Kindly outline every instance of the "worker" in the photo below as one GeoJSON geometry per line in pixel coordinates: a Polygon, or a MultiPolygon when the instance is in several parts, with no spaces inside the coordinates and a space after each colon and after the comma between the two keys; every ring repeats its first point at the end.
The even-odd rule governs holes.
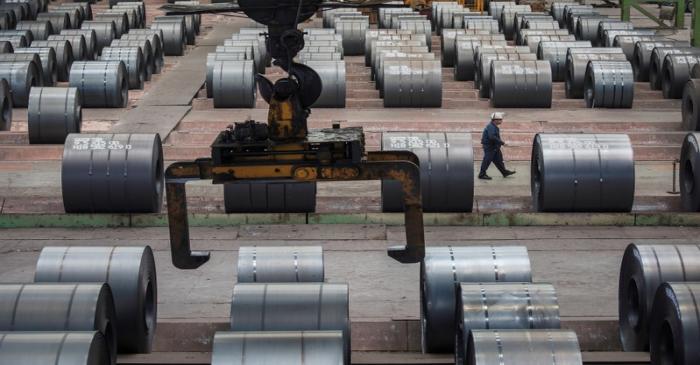
{"type": "Polygon", "coordinates": [[[499,112],[493,112],[490,117],[490,121],[484,129],[483,132],[481,142],[483,149],[484,155],[478,179],[489,180],[493,179],[487,175],[487,170],[492,162],[498,169],[500,171],[504,178],[516,173],[505,168],[501,147],[507,144],[501,139],[499,125],[502,124],[505,113],[499,112]]]}

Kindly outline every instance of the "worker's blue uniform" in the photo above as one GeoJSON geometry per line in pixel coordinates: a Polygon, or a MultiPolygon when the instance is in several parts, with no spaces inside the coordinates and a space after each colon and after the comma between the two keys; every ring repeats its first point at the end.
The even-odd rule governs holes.
{"type": "Polygon", "coordinates": [[[500,129],[493,122],[489,122],[483,131],[481,142],[483,148],[484,154],[479,176],[485,175],[487,170],[492,162],[504,176],[507,170],[504,164],[503,156],[500,147],[505,144],[500,137],[500,129]]]}

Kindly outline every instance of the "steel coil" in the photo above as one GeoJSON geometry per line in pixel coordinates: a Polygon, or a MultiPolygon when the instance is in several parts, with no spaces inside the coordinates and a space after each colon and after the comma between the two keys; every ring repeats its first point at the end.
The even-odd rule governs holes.
{"type": "Polygon", "coordinates": [[[11,23],[15,24],[20,21],[25,20],[29,20],[31,16],[27,14],[27,7],[22,6],[21,4],[4,2],[4,3],[0,4],[0,11],[12,14],[11,17],[11,23]]]}
{"type": "MultiPolygon", "coordinates": [[[[466,30],[462,29],[448,29],[442,33],[441,38],[441,43],[442,67],[453,67],[455,62],[456,42],[455,44],[457,35],[463,34],[467,34],[466,30]]],[[[488,32],[484,30],[480,31],[488,32]]]]}
{"type": "MultiPolygon", "coordinates": [[[[266,66],[262,54],[257,47],[258,42],[257,39],[233,39],[231,40],[225,40],[224,47],[236,47],[249,46],[253,47],[253,57],[255,69],[257,73],[264,74],[266,66]]],[[[303,52],[315,52],[319,48],[318,44],[314,45],[310,45],[307,41],[303,52]]],[[[342,53],[342,46],[336,46],[329,42],[325,42],[324,45],[332,45],[324,48],[330,48],[336,52],[342,53]]],[[[220,52],[218,46],[216,52],[220,52]]]]}
{"type": "Polygon", "coordinates": [[[379,54],[377,69],[375,73],[375,83],[376,87],[380,92],[380,98],[384,98],[384,66],[386,61],[401,61],[409,59],[412,60],[435,60],[435,55],[431,53],[426,53],[421,51],[415,52],[411,47],[401,47],[401,49],[382,50],[379,54]]]}
{"type": "Polygon", "coordinates": [[[553,42],[575,42],[576,40],[573,35],[528,35],[524,38],[523,45],[529,46],[531,53],[536,54],[539,48],[539,43],[548,41],[553,42]]]}
{"type": "Polygon", "coordinates": [[[633,62],[634,58],[634,51],[636,43],[642,41],[653,41],[659,39],[658,36],[654,36],[646,35],[642,36],[638,35],[617,35],[614,40],[612,46],[621,48],[626,56],[629,62],[633,62]]]}
{"type": "Polygon", "coordinates": [[[446,246],[448,247],[426,247],[425,257],[421,265],[421,312],[422,344],[424,352],[449,352],[454,350],[456,329],[456,284],[463,283],[512,282],[531,282],[531,268],[527,248],[523,246],[480,246],[458,247],[446,246]]]}
{"type": "Polygon", "coordinates": [[[82,23],[81,29],[92,29],[95,33],[96,37],[97,55],[101,54],[102,49],[110,45],[112,40],[116,38],[116,27],[113,21],[86,21],[82,23]]]}
{"type": "Polygon", "coordinates": [[[568,29],[572,30],[572,26],[576,26],[575,25],[577,21],[577,16],[594,16],[598,17],[602,16],[598,12],[594,10],[592,6],[588,4],[584,5],[573,3],[565,6],[563,21],[563,25],[568,29]]]}
{"type": "MultiPolygon", "coordinates": [[[[140,20],[139,22],[140,26],[145,26],[146,22],[146,7],[143,1],[121,1],[116,4],[112,6],[112,9],[128,9],[130,8],[135,10],[137,15],[140,20]]],[[[196,4],[200,3],[197,1],[192,1],[188,3],[196,4]]],[[[174,3],[182,3],[177,1],[174,3]]]]}
{"type": "Polygon", "coordinates": [[[26,365],[64,364],[79,365],[104,365],[113,364],[114,360],[110,358],[109,352],[103,335],[98,332],[8,332],[0,334],[0,364],[26,365]]]}
{"type": "Polygon", "coordinates": [[[477,90],[480,86],[480,79],[482,71],[480,61],[482,54],[489,54],[493,53],[497,54],[508,53],[525,54],[530,53],[529,47],[521,46],[513,46],[503,45],[499,43],[495,45],[493,44],[483,44],[475,46],[474,51],[474,86],[477,90]]]}
{"type": "Polygon", "coordinates": [[[29,61],[23,61],[21,62],[8,62],[0,63],[0,79],[4,79],[8,82],[11,91],[12,103],[13,107],[26,107],[28,103],[30,89],[35,86],[42,86],[42,76],[40,70],[38,70],[33,62],[29,61]]]}
{"type": "Polygon", "coordinates": [[[39,59],[41,68],[37,68],[42,74],[42,86],[54,86],[57,81],[57,76],[56,67],[57,63],[56,59],[56,55],[53,48],[47,47],[29,47],[27,48],[22,48],[15,50],[15,55],[24,55],[27,57],[25,60],[33,59],[35,54],[39,59]]]}
{"type": "MultiPolygon", "coordinates": [[[[344,108],[346,104],[346,65],[344,60],[339,61],[305,61],[304,63],[315,71],[320,77],[322,84],[322,91],[320,97],[310,106],[321,108],[344,108]]],[[[336,25],[340,23],[336,22],[336,25]]]]}
{"type": "MultiPolygon", "coordinates": [[[[334,29],[336,24],[337,20],[343,17],[344,16],[362,16],[362,14],[358,11],[354,9],[337,9],[340,11],[336,13],[332,13],[329,19],[328,27],[334,29]]],[[[382,17],[383,21],[385,22],[387,21],[386,17],[382,17]]]]}
{"type": "Polygon", "coordinates": [[[604,31],[604,37],[601,41],[601,46],[612,47],[614,43],[615,38],[619,36],[626,36],[630,35],[643,36],[656,36],[656,31],[652,30],[623,30],[609,29],[604,31]]]}
{"type": "Polygon", "coordinates": [[[163,21],[157,21],[152,23],[151,28],[154,29],[158,29],[162,32],[163,36],[162,40],[163,44],[163,51],[165,56],[179,56],[183,55],[185,43],[185,29],[182,22],[175,22],[171,21],[167,22],[163,21]]]}
{"type": "Polygon", "coordinates": [[[584,98],[584,85],[586,70],[590,61],[626,61],[626,57],[620,48],[569,48],[567,52],[566,61],[565,89],[566,97],[576,99],[584,98]]]}
{"type": "Polygon", "coordinates": [[[423,44],[423,40],[421,37],[420,40],[392,41],[373,41],[371,49],[371,57],[370,66],[373,70],[377,70],[377,62],[379,50],[385,51],[396,50],[405,50],[409,47],[417,52],[428,53],[427,47],[423,44]]]}
{"type": "Polygon", "coordinates": [[[82,283],[76,284],[38,283],[36,284],[0,284],[0,291],[0,328],[0,332],[14,332],[29,331],[33,332],[50,331],[97,331],[103,335],[110,359],[109,364],[115,364],[117,348],[115,327],[117,323],[112,292],[109,286],[103,283],[98,284],[82,283]]]}
{"type": "Polygon", "coordinates": [[[81,98],[81,106],[91,108],[121,108],[126,107],[128,100],[128,91],[129,87],[127,70],[123,62],[119,61],[80,61],[74,63],[70,71],[69,86],[78,88],[81,98]]]}
{"type": "Polygon", "coordinates": [[[560,29],[558,22],[550,17],[544,18],[536,18],[532,19],[526,18],[523,21],[523,26],[521,29],[546,30],[555,30],[560,29]]]}
{"type": "Polygon", "coordinates": [[[11,129],[12,117],[12,109],[11,90],[8,82],[4,79],[0,79],[0,131],[8,131],[11,129]]]}
{"type": "MultiPolygon", "coordinates": [[[[545,36],[556,36],[569,37],[562,40],[576,41],[574,36],[570,34],[566,30],[562,29],[545,30],[529,29],[524,29],[517,33],[516,38],[516,45],[526,45],[526,39],[530,36],[544,37],[545,36]]],[[[534,49],[536,50],[536,46],[534,49]]]]}
{"type": "MultiPolygon", "coordinates": [[[[84,40],[85,44],[85,51],[84,60],[97,60],[97,39],[95,31],[91,29],[68,29],[62,31],[59,35],[66,36],[73,36],[75,37],[82,36],[84,40]]],[[[70,45],[73,46],[73,44],[70,45]]],[[[75,57],[75,51],[74,54],[75,57]]]]}
{"type": "Polygon", "coordinates": [[[682,125],[684,130],[693,131],[700,131],[700,80],[696,79],[691,79],[686,82],[683,93],[681,106],[682,112],[682,125]]]}
{"type": "Polygon", "coordinates": [[[693,365],[700,363],[700,351],[697,346],[697,341],[700,336],[700,306],[697,301],[700,296],[700,283],[676,282],[668,282],[662,284],[657,292],[653,305],[651,324],[650,347],[651,364],[693,365]]]}
{"type": "Polygon", "coordinates": [[[616,20],[608,18],[607,20],[602,21],[598,23],[597,37],[600,45],[604,45],[606,42],[606,31],[613,30],[634,30],[634,26],[631,22],[625,21],[616,20]]]}
{"type": "Polygon", "coordinates": [[[513,40],[515,37],[515,15],[523,12],[527,13],[532,12],[515,7],[511,7],[509,8],[504,8],[501,14],[501,18],[499,22],[500,29],[503,34],[507,40],[513,40]]]}
{"type": "Polygon", "coordinates": [[[56,76],[58,81],[69,81],[70,74],[72,65],[74,61],[72,46],[68,41],[62,40],[47,40],[45,41],[34,41],[32,47],[35,48],[53,48],[56,58],[56,76]]]}
{"type": "MultiPolygon", "coordinates": [[[[66,13],[69,18],[69,28],[79,28],[82,21],[82,17],[81,12],[77,7],[65,7],[62,6],[58,7],[52,7],[47,13],[66,13]]],[[[62,29],[68,29],[67,27],[62,29]]]]}
{"type": "Polygon", "coordinates": [[[0,30],[0,37],[2,37],[23,36],[25,39],[28,46],[32,43],[33,39],[34,39],[31,31],[27,30],[20,30],[12,29],[14,30],[9,30],[5,29],[7,30],[0,30]]]}
{"type": "Polygon", "coordinates": [[[316,183],[278,182],[252,182],[250,183],[232,183],[224,185],[224,201],[226,213],[306,213],[315,211],[316,203],[316,183]]]}
{"type": "MultiPolygon", "coordinates": [[[[399,25],[401,21],[413,21],[428,20],[427,17],[416,12],[410,13],[399,13],[391,15],[390,26],[391,29],[399,29],[399,25]]],[[[344,17],[340,19],[353,18],[351,17],[344,17]]]]}
{"type": "Polygon", "coordinates": [[[572,42],[560,41],[541,41],[538,46],[537,55],[538,59],[549,61],[552,71],[552,79],[557,82],[565,80],[566,70],[566,58],[569,48],[591,48],[591,41],[576,41],[572,42]]]}
{"type": "Polygon", "coordinates": [[[662,68],[661,79],[662,90],[664,98],[671,99],[678,99],[682,98],[683,88],[688,80],[691,78],[691,71],[694,65],[700,63],[700,54],[693,55],[669,54],[664,59],[662,68]]]}
{"type": "Polygon", "coordinates": [[[409,36],[413,34],[412,30],[392,29],[368,29],[365,34],[364,54],[365,56],[365,66],[370,66],[371,56],[371,44],[373,40],[377,40],[380,36],[401,35],[405,35],[409,36]]]}
{"type": "MultiPolygon", "coordinates": [[[[537,12],[525,13],[520,12],[514,15],[514,31],[516,35],[525,30],[525,23],[529,20],[544,20],[551,21],[552,17],[549,14],[537,12]]],[[[535,28],[531,30],[536,30],[535,28]]]]}
{"type": "Polygon", "coordinates": [[[113,40],[109,48],[138,48],[142,58],[141,68],[143,75],[144,81],[150,80],[153,72],[157,66],[155,61],[153,49],[149,40],[145,39],[134,40],[132,39],[128,40],[123,37],[121,39],[113,40]]]}
{"type": "Polygon", "coordinates": [[[0,41],[5,41],[11,43],[14,49],[26,47],[28,47],[28,43],[25,37],[23,36],[0,36],[0,41]]]}
{"type": "MultiPolygon", "coordinates": [[[[18,53],[0,54],[0,63],[14,63],[31,62],[33,66],[39,73],[39,75],[43,75],[43,65],[41,60],[38,54],[34,53],[25,53],[22,52],[18,53]]],[[[41,82],[43,86],[43,77],[41,82]]]]}
{"type": "Polygon", "coordinates": [[[491,64],[495,61],[536,61],[537,59],[536,55],[531,53],[504,53],[490,53],[482,54],[479,61],[479,65],[477,68],[477,73],[474,74],[479,76],[475,78],[475,84],[479,85],[475,87],[479,90],[479,96],[482,98],[490,98],[491,80],[491,64]]]}
{"type": "Polygon", "coordinates": [[[500,14],[501,14],[504,7],[510,7],[515,6],[517,5],[515,1],[490,1],[489,3],[488,12],[492,17],[493,19],[500,20],[500,14]]]}
{"type": "Polygon", "coordinates": [[[551,3],[550,8],[550,13],[554,19],[561,22],[563,20],[565,7],[568,5],[577,5],[579,4],[572,0],[558,0],[551,3]]]}
{"type": "Polygon", "coordinates": [[[22,20],[20,17],[19,19],[14,10],[9,8],[6,6],[11,4],[0,4],[0,16],[2,17],[1,24],[5,29],[10,29],[15,26],[18,22],[22,20]]]}
{"type": "Polygon", "coordinates": [[[425,36],[427,49],[432,50],[432,35],[430,26],[430,22],[427,20],[413,20],[409,21],[403,20],[399,24],[399,29],[412,31],[413,33],[418,35],[422,34],[425,36]]]}
{"type": "Polygon", "coordinates": [[[584,83],[584,99],[588,108],[631,108],[633,103],[634,95],[634,86],[633,73],[631,65],[628,61],[590,61],[587,67],[584,83]]]}
{"type": "Polygon", "coordinates": [[[663,70],[663,62],[668,55],[700,55],[700,50],[693,47],[685,47],[681,48],[671,47],[655,47],[652,52],[649,64],[649,78],[650,88],[653,90],[662,90],[663,70]]]}
{"type": "Polygon", "coordinates": [[[440,35],[442,34],[442,30],[447,29],[453,29],[453,13],[459,11],[463,11],[463,6],[458,4],[454,4],[453,6],[446,6],[439,9],[438,15],[438,19],[436,31],[437,34],[440,35]]]}
{"type": "Polygon", "coordinates": [[[122,15],[126,16],[127,23],[127,29],[136,28],[140,26],[140,20],[134,8],[128,8],[122,7],[118,8],[116,7],[112,7],[114,8],[102,10],[99,14],[111,14],[122,15]]]}
{"type": "MultiPolygon", "coordinates": [[[[124,34],[128,33],[129,31],[128,16],[124,13],[98,13],[93,16],[94,21],[114,22],[115,28],[115,38],[120,38],[124,34]]],[[[155,20],[153,24],[158,23],[155,20]]]]}
{"type": "Polygon", "coordinates": [[[496,365],[583,365],[582,357],[576,333],[569,330],[554,330],[540,329],[538,330],[475,330],[470,333],[467,342],[467,356],[463,364],[496,365]]]}
{"type": "Polygon", "coordinates": [[[467,81],[474,80],[477,69],[476,58],[476,49],[482,46],[497,46],[506,47],[507,45],[506,41],[502,40],[492,41],[494,40],[461,40],[456,43],[454,67],[455,80],[460,81],[467,81]]]}
{"type": "Polygon", "coordinates": [[[577,20],[576,26],[574,34],[575,34],[577,40],[584,41],[589,41],[597,44],[599,41],[598,28],[599,30],[599,24],[609,18],[605,17],[579,17],[577,20]]]}
{"type": "Polygon", "coordinates": [[[84,37],[81,35],[50,35],[47,40],[50,41],[66,41],[70,44],[72,53],[72,59],[75,61],[88,60],[87,54],[88,56],[87,44],[84,37]]]}
{"type": "Polygon", "coordinates": [[[342,17],[340,21],[336,21],[335,31],[342,36],[342,42],[344,53],[344,55],[361,55],[364,50],[365,32],[369,27],[369,21],[346,20],[342,17]]]}
{"type": "Polygon", "coordinates": [[[271,283],[294,282],[324,282],[324,260],[322,246],[290,246],[268,247],[255,247],[241,246],[238,253],[237,276],[237,283],[271,283]]]}
{"type": "Polygon", "coordinates": [[[29,140],[30,144],[45,143],[63,144],[70,133],[80,133],[82,120],[82,113],[79,93],[76,88],[38,87],[33,87],[30,92],[27,110],[28,116],[28,130],[29,140]]]}
{"type": "Polygon", "coordinates": [[[700,211],[700,188],[695,190],[696,187],[700,187],[700,174],[695,172],[700,170],[700,147],[698,142],[700,139],[700,134],[694,133],[688,133],[684,140],[681,151],[679,167],[679,183],[680,187],[682,204],[685,211],[694,212],[700,211]]]}
{"type": "Polygon", "coordinates": [[[654,41],[640,41],[636,42],[634,47],[632,64],[636,81],[649,81],[651,55],[655,47],[687,47],[690,45],[686,42],[676,41],[662,41],[656,40],[654,41]]]}
{"type": "MultiPolygon", "coordinates": [[[[267,49],[267,41],[265,36],[260,34],[258,30],[251,34],[251,29],[242,28],[238,31],[241,33],[232,35],[231,40],[255,40],[257,43],[257,47],[255,47],[255,52],[260,54],[260,59],[262,62],[261,73],[264,73],[266,67],[271,66],[271,56],[267,49]]],[[[305,35],[305,41],[307,37],[319,37],[323,35],[305,35]]],[[[342,41],[339,35],[334,34],[332,35],[324,35],[329,36],[339,37],[338,40],[342,41]]]]}
{"type": "Polygon", "coordinates": [[[61,30],[66,29],[71,29],[72,27],[70,22],[70,18],[68,13],[64,12],[48,12],[44,13],[37,14],[36,20],[41,21],[47,21],[51,23],[51,28],[54,34],[59,34],[61,30]]]}
{"type": "Polygon", "coordinates": [[[465,28],[465,17],[473,16],[477,15],[481,15],[480,13],[474,12],[468,9],[460,9],[452,13],[452,17],[453,29],[461,29],[465,28]]]}
{"type": "Polygon", "coordinates": [[[659,287],[666,282],[700,281],[700,245],[647,245],[629,244],[625,250],[621,265],[618,290],[620,341],[625,351],[649,351],[650,325],[653,321],[652,309],[655,297],[659,287]]]}
{"type": "Polygon", "coordinates": [[[347,284],[309,283],[241,283],[234,286],[231,304],[231,331],[323,331],[328,330],[343,332],[343,355],[347,364],[350,364],[350,332],[349,309],[349,293],[347,284]]]}
{"type": "Polygon", "coordinates": [[[162,147],[160,137],[156,134],[70,134],[66,140],[63,156],[61,173],[63,202],[66,213],[157,213],[161,210],[164,183],[162,147]]]}
{"type": "Polygon", "coordinates": [[[249,365],[272,364],[303,365],[347,365],[343,353],[343,335],[341,331],[247,331],[245,332],[216,332],[213,340],[212,365],[228,365],[232,364],[249,365]]]}
{"type": "Polygon", "coordinates": [[[214,65],[216,61],[231,61],[248,60],[252,60],[252,50],[250,51],[251,53],[246,53],[246,48],[242,47],[241,52],[237,53],[232,52],[228,53],[208,53],[207,58],[206,64],[207,70],[205,86],[206,90],[206,94],[208,98],[211,98],[213,94],[212,93],[213,75],[214,65]]]}
{"type": "Polygon", "coordinates": [[[499,30],[499,25],[497,21],[492,19],[470,19],[466,21],[465,27],[466,29],[485,30],[492,34],[498,34],[499,30]]]}
{"type": "Polygon", "coordinates": [[[184,29],[184,43],[188,45],[194,45],[196,38],[196,31],[193,17],[190,15],[187,16],[183,15],[167,15],[165,16],[157,16],[154,21],[154,23],[169,22],[173,22],[182,24],[184,29]]]}
{"type": "Polygon", "coordinates": [[[439,61],[435,60],[423,60],[407,59],[398,61],[389,61],[384,63],[383,85],[384,107],[441,107],[442,103],[442,72],[439,61]]]}
{"type": "Polygon", "coordinates": [[[532,202],[534,210],[540,212],[630,212],[634,198],[635,180],[634,159],[632,147],[629,137],[624,134],[536,134],[533,144],[531,163],[531,184],[532,202]]]}
{"type": "Polygon", "coordinates": [[[249,60],[243,61],[215,61],[213,65],[212,74],[212,97],[215,108],[254,108],[257,95],[255,76],[254,62],[249,60]]]}
{"type": "MultiPolygon", "coordinates": [[[[195,14],[191,14],[194,28],[195,32],[195,35],[198,35],[200,33],[201,21],[201,14],[197,13],[193,13],[195,14]]],[[[198,0],[194,1],[175,1],[174,4],[179,5],[200,5],[200,2],[198,0]]]]}
{"type": "Polygon", "coordinates": [[[298,54],[296,58],[298,62],[304,63],[306,61],[339,61],[343,59],[343,57],[340,53],[334,52],[329,53],[302,53],[298,54]]]}
{"type": "MultiPolygon", "coordinates": [[[[423,210],[427,212],[471,212],[473,204],[474,185],[473,168],[473,153],[471,135],[467,133],[411,132],[382,132],[381,149],[385,151],[400,151],[407,150],[415,153],[420,162],[421,186],[423,210]]],[[[404,210],[404,199],[401,184],[394,180],[382,180],[381,190],[382,208],[383,212],[400,212],[404,210]]]]}
{"type": "Polygon", "coordinates": [[[152,250],[149,246],[139,247],[46,247],[42,250],[37,262],[35,277],[35,282],[91,282],[108,283],[112,291],[117,321],[115,323],[119,353],[147,353],[151,351],[154,333],[156,329],[157,307],[157,284],[156,269],[152,250]]]}
{"type": "Polygon", "coordinates": [[[151,52],[151,57],[150,74],[156,74],[160,73],[164,65],[164,59],[161,40],[156,32],[149,34],[129,34],[125,35],[120,38],[121,41],[142,41],[142,50],[150,48],[151,52]]]}
{"type": "Polygon", "coordinates": [[[456,285],[457,307],[457,323],[455,357],[457,364],[466,364],[469,333],[474,330],[519,329],[560,329],[560,321],[559,306],[555,288],[549,284],[513,283],[489,283],[483,284],[461,283],[456,285]]]}
{"type": "Polygon", "coordinates": [[[491,61],[491,70],[490,102],[493,107],[509,107],[550,108],[552,99],[552,77],[549,61],[491,61]]]}
{"type": "Polygon", "coordinates": [[[139,47],[105,47],[99,61],[121,61],[124,65],[126,71],[129,89],[142,89],[147,78],[147,65],[144,56],[139,47]]]}
{"type": "Polygon", "coordinates": [[[0,41],[0,54],[2,54],[13,53],[14,51],[13,47],[11,43],[6,41],[0,41]]]}
{"type": "Polygon", "coordinates": [[[5,0],[5,3],[15,3],[20,5],[26,8],[25,12],[27,17],[34,18],[38,15],[39,12],[46,12],[47,6],[44,1],[36,0],[5,0]]]}

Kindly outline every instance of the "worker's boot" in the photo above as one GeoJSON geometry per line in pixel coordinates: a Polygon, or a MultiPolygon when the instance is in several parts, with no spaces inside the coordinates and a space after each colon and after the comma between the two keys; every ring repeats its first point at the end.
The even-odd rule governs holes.
{"type": "Polygon", "coordinates": [[[481,173],[483,174],[479,174],[478,178],[484,180],[492,180],[492,178],[485,173],[481,173]]]}
{"type": "Polygon", "coordinates": [[[515,171],[508,170],[504,170],[502,173],[503,177],[505,178],[512,175],[516,173],[515,171]]]}

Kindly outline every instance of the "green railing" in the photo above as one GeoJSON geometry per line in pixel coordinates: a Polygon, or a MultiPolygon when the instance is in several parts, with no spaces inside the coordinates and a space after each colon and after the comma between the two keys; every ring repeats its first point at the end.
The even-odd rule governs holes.
{"type": "MultiPolygon", "coordinates": [[[[630,11],[632,7],[656,23],[661,27],[666,28],[670,28],[662,20],[642,7],[641,4],[650,4],[648,3],[657,4],[662,1],[656,0],[620,0],[621,18],[624,21],[630,21],[630,11]]],[[[676,0],[677,3],[674,27],[680,29],[684,27],[685,4],[685,0],[676,0]]],[[[695,1],[695,4],[699,3],[700,1],[695,1]]],[[[673,2],[671,1],[663,1],[666,2],[673,2]]]]}

